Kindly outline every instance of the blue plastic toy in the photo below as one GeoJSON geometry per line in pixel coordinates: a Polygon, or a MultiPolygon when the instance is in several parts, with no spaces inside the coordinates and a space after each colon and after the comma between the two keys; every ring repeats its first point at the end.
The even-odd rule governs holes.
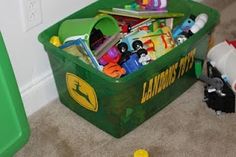
{"type": "Polygon", "coordinates": [[[142,67],[142,65],[143,64],[139,63],[139,58],[137,54],[136,53],[132,53],[134,54],[131,54],[127,60],[123,60],[125,61],[121,63],[121,66],[126,70],[126,74],[129,74],[135,71],[136,71],[142,67]]]}
{"type": "Polygon", "coordinates": [[[191,15],[190,17],[186,19],[183,23],[175,28],[174,29],[172,32],[173,38],[176,39],[180,34],[184,32],[188,32],[195,23],[195,16],[191,15]]]}

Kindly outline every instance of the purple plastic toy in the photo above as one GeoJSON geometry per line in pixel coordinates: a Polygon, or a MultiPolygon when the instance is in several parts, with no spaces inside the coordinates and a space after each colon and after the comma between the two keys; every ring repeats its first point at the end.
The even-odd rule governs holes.
{"type": "Polygon", "coordinates": [[[99,63],[102,65],[105,65],[109,63],[117,63],[119,60],[121,56],[121,55],[117,47],[115,46],[114,46],[110,48],[107,53],[106,53],[99,59],[99,63]]]}
{"type": "Polygon", "coordinates": [[[155,10],[159,11],[163,12],[161,11],[165,12],[166,10],[167,4],[167,0],[149,0],[147,4],[146,0],[145,1],[143,0],[137,0],[136,2],[141,6],[145,8],[147,10],[155,10]]]}

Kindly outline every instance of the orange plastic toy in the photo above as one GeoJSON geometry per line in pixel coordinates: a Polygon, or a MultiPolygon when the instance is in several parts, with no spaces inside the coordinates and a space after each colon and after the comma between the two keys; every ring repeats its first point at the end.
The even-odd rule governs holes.
{"type": "Polygon", "coordinates": [[[119,78],[126,73],[125,69],[118,65],[119,64],[114,63],[111,63],[107,64],[105,67],[104,65],[103,71],[105,74],[111,77],[115,78],[119,78]]]}

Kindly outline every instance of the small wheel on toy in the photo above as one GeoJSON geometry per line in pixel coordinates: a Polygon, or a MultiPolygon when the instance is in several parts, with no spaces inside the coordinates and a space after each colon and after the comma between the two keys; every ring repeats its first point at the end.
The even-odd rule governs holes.
{"type": "Polygon", "coordinates": [[[120,43],[119,43],[117,47],[121,53],[123,53],[127,51],[128,49],[128,45],[126,43],[122,42],[120,43]]]}
{"type": "Polygon", "coordinates": [[[132,44],[132,46],[134,50],[138,50],[143,47],[143,45],[142,41],[138,40],[135,40],[132,44]]]}

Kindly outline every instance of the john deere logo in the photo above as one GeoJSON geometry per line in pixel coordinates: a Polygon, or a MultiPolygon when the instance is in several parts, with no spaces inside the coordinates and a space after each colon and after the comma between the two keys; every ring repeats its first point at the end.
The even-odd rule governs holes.
{"type": "Polygon", "coordinates": [[[98,111],[98,106],[97,97],[93,87],[92,87],[85,81],[79,77],[73,74],[69,73],[66,74],[67,88],[71,97],[78,103],[82,106],[89,110],[96,112],[98,111]]]}

